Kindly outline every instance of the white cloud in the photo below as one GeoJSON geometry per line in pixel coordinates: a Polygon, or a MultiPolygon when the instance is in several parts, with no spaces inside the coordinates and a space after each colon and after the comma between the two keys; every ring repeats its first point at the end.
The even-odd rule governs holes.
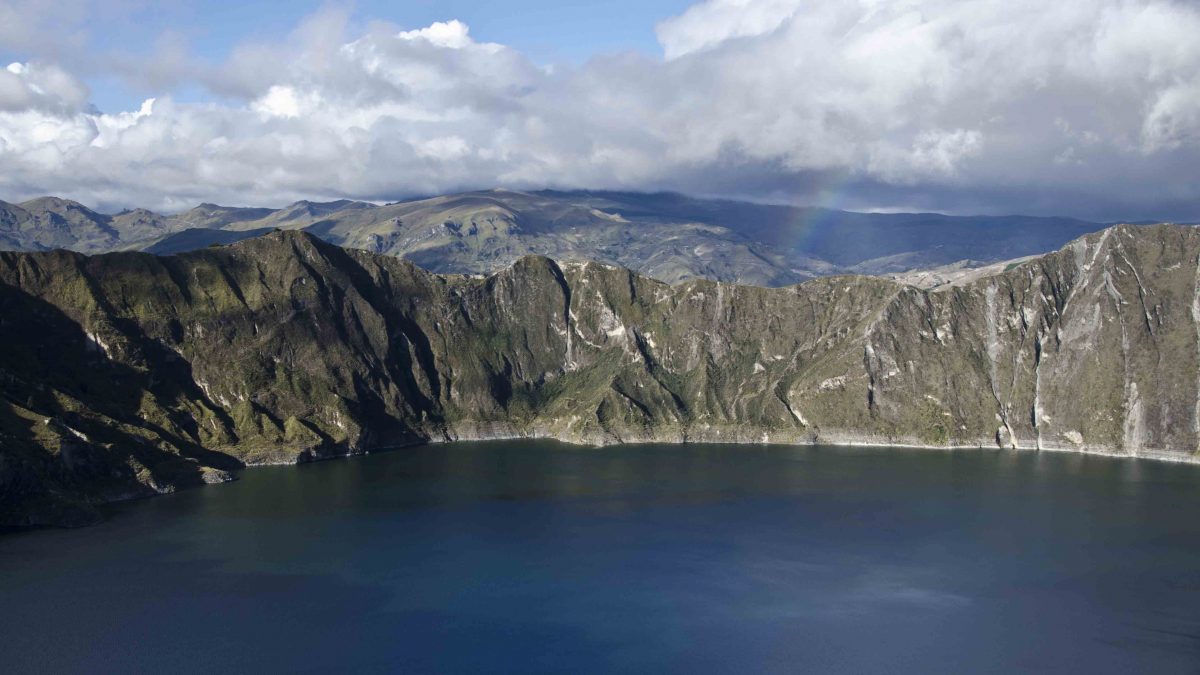
{"type": "Polygon", "coordinates": [[[267,117],[281,117],[292,118],[299,117],[301,113],[301,106],[300,99],[294,87],[282,85],[272,85],[265,95],[251,103],[251,108],[267,117]]]}
{"type": "Polygon", "coordinates": [[[902,185],[933,176],[952,178],[962,163],[982,152],[983,148],[982,134],[976,130],[957,129],[951,130],[931,130],[920,131],[909,148],[900,148],[884,145],[876,149],[868,164],[868,170],[890,182],[902,185]]]}
{"type": "Polygon", "coordinates": [[[457,20],[446,22],[436,22],[423,29],[398,32],[397,37],[403,40],[422,40],[437,46],[455,49],[471,46],[473,42],[469,36],[469,29],[467,25],[457,20]]]}
{"type": "Polygon", "coordinates": [[[1118,218],[1200,209],[1200,7],[1166,0],[1109,0],[1047,4],[1039,0],[707,0],[657,27],[665,58],[618,54],[600,56],[581,66],[545,68],[506,46],[474,40],[463,22],[449,21],[410,31],[378,25],[347,37],[345,14],[324,11],[305,22],[285,45],[243,45],[219,68],[187,62],[172,74],[153,70],[154,80],[192,79],[227,97],[225,103],[181,104],[164,95],[135,113],[102,114],[88,109],[86,87],[57,66],[36,63],[0,71],[0,195],[15,199],[49,191],[104,205],[185,207],[203,199],[257,205],[326,197],[382,198],[490,186],[673,189],[805,200],[838,184],[848,207],[963,210],[1036,210],[1118,218]]]}
{"type": "Polygon", "coordinates": [[[1142,130],[1143,149],[1147,154],[1166,150],[1175,150],[1188,145],[1194,146],[1200,143],[1200,77],[1188,82],[1183,82],[1161,91],[1145,117],[1142,130]]]}
{"type": "Polygon", "coordinates": [[[797,0],[707,0],[691,7],[681,15],[662,22],[656,29],[659,40],[663,47],[666,58],[670,59],[713,46],[731,39],[757,36],[777,29],[800,10],[802,3],[797,0]]]}
{"type": "Polygon", "coordinates": [[[62,69],[52,64],[13,62],[0,72],[0,111],[41,110],[51,112],[67,113],[79,111],[87,105],[89,92],[84,84],[62,69]]]}

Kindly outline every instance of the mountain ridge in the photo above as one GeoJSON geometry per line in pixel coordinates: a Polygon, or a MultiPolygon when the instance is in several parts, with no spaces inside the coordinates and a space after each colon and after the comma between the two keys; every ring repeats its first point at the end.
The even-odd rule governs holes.
{"type": "Polygon", "coordinates": [[[675,441],[869,444],[1060,450],[1197,462],[1200,429],[1200,231],[1180,226],[1115,226],[992,276],[934,292],[875,277],[830,275],[785,288],[761,288],[694,279],[670,285],[615,266],[526,256],[488,277],[433,274],[406,260],[333,246],[308,233],[279,231],[230,246],[165,257],[132,252],[87,256],[63,251],[0,254],[0,521],[6,525],[71,524],[95,518],[95,504],[228,479],[242,465],[305,461],[412,443],[503,437],[549,437],[580,443],[675,441]]]}
{"type": "Polygon", "coordinates": [[[63,201],[54,208],[41,207],[45,224],[20,211],[0,211],[0,247],[31,250],[66,248],[87,253],[140,249],[157,254],[177,253],[214,244],[226,244],[274,229],[303,229],[338,245],[407,258],[434,272],[488,274],[529,253],[564,260],[596,260],[627,267],[668,282],[697,278],[770,286],[783,286],[834,273],[895,274],[959,264],[978,266],[1048,252],[1085,233],[1101,229],[1104,225],[1072,219],[1017,216],[948,216],[930,213],[874,214],[690,197],[675,193],[490,190],[443,195],[379,205],[343,199],[329,202],[300,201],[279,209],[221,206],[207,203],[168,217],[141,209],[108,216],[63,201]],[[75,228],[54,227],[55,219],[72,222],[75,228]]]}

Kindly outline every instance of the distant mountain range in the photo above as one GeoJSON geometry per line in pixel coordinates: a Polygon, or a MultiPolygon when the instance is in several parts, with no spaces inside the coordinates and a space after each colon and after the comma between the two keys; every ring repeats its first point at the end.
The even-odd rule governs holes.
{"type": "Polygon", "coordinates": [[[819,276],[844,273],[890,275],[942,267],[969,268],[1047,252],[1107,225],[1068,218],[1013,216],[949,216],[937,214],[882,214],[692,198],[675,193],[477,191],[380,205],[357,201],[299,202],[281,209],[229,207],[205,203],[180,214],[164,215],[139,208],[108,216],[66,199],[43,197],[18,204],[0,203],[0,249],[34,251],[62,248],[85,253],[135,250],[167,255],[240,241],[278,229],[302,230],[337,245],[406,258],[432,271],[447,273],[491,273],[530,253],[562,260],[593,260],[620,265],[666,282],[702,278],[764,286],[788,285],[819,276]]]}

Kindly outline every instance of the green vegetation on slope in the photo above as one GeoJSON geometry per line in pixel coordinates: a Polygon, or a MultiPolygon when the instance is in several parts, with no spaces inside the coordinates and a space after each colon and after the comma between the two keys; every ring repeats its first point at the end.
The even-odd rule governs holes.
{"type": "Polygon", "coordinates": [[[220,480],[244,464],[299,461],[429,440],[538,435],[595,444],[632,441],[844,442],[1084,450],[1189,459],[1198,444],[1197,281],[1200,233],[1190,227],[1117,227],[1077,240],[1062,250],[1001,274],[935,293],[872,277],[838,276],[775,289],[693,280],[671,286],[615,266],[525,257],[491,277],[440,276],[397,258],[336,247],[302,232],[281,231],[226,247],[161,257],[146,254],[0,253],[0,525],[81,522],[94,515],[93,504],[220,480]]]}

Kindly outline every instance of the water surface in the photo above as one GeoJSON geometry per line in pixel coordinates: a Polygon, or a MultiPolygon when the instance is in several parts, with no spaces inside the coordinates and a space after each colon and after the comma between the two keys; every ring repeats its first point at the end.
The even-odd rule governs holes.
{"type": "Polygon", "coordinates": [[[728,446],[632,446],[596,450],[538,441],[439,445],[309,465],[246,470],[237,482],[119,506],[105,523],[85,529],[0,536],[0,657],[7,672],[405,671],[410,672],[1013,672],[1197,672],[1200,668],[1200,467],[1072,455],[1002,452],[728,446]]]}

